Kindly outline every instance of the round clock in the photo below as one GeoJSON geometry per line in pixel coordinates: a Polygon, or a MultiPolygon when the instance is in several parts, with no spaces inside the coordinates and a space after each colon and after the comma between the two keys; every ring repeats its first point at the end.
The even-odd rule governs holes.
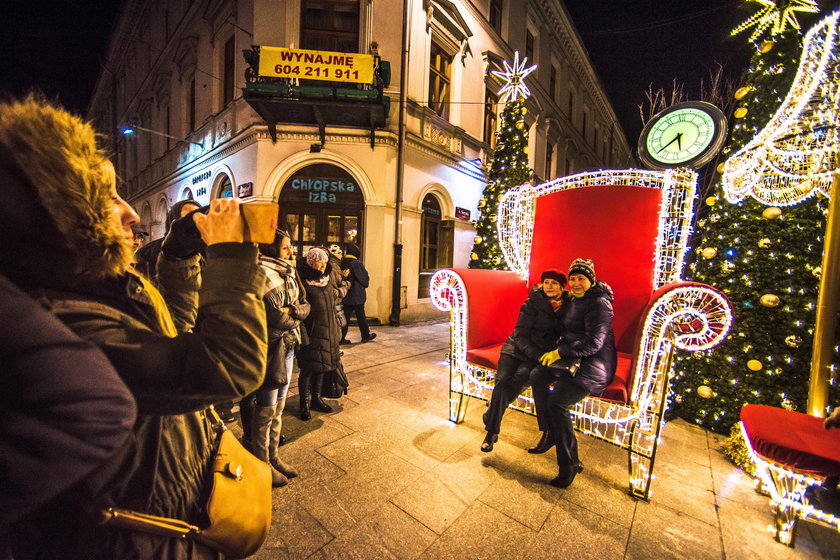
{"type": "Polygon", "coordinates": [[[650,168],[659,170],[678,167],[699,167],[710,161],[722,147],[726,136],[726,120],[722,112],[715,106],[706,102],[692,101],[678,103],[667,108],[655,115],[645,126],[640,137],[638,147],[639,156],[643,164],[650,168]]]}

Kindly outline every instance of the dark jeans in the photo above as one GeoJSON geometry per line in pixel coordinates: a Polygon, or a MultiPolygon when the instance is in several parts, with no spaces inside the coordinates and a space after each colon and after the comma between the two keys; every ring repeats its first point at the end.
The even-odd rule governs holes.
{"type": "Polygon", "coordinates": [[[530,378],[540,429],[550,431],[556,448],[557,461],[561,477],[568,475],[573,467],[579,462],[577,441],[575,436],[569,408],[589,395],[589,391],[573,377],[555,377],[555,371],[548,368],[538,367],[531,371],[530,378]]]}
{"type": "Polygon", "coordinates": [[[485,424],[486,431],[495,434],[499,433],[502,416],[507,408],[521,393],[530,384],[529,375],[534,363],[530,361],[523,361],[513,356],[501,354],[499,361],[495,382],[488,408],[483,417],[485,424]]]}
{"type": "Polygon", "coordinates": [[[345,316],[347,320],[347,324],[342,329],[342,339],[346,339],[346,337],[349,327],[350,314],[355,312],[356,319],[360,330],[361,336],[363,340],[370,336],[370,332],[365,313],[364,307],[364,303],[356,305],[343,305],[345,316]]]}

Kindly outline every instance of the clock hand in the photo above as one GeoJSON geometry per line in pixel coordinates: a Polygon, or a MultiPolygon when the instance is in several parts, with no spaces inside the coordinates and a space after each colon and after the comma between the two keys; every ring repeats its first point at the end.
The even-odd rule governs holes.
{"type": "Polygon", "coordinates": [[[678,149],[681,150],[681,137],[683,134],[681,131],[676,137],[678,145],[678,149]]]}
{"type": "Polygon", "coordinates": [[[679,133],[677,136],[670,141],[657,151],[658,154],[676,141],[678,141],[681,137],[682,133],[679,133]]]}

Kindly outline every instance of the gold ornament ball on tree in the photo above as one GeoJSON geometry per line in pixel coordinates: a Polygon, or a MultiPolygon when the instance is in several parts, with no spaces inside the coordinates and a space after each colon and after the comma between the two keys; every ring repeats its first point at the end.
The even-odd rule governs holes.
{"type": "Polygon", "coordinates": [[[708,385],[702,385],[697,388],[697,393],[700,397],[708,399],[714,396],[714,392],[708,385]]]}
{"type": "Polygon", "coordinates": [[[735,110],[733,114],[735,118],[740,119],[744,117],[748,114],[748,109],[745,107],[740,107],[735,110]]]}
{"type": "Polygon", "coordinates": [[[755,371],[759,371],[762,369],[763,365],[760,361],[754,359],[747,362],[747,366],[750,370],[755,371]]]}
{"type": "Polygon", "coordinates": [[[528,154],[529,152],[529,148],[528,146],[524,146],[522,149],[522,150],[524,154],[528,154]]]}
{"type": "Polygon", "coordinates": [[[785,343],[790,347],[794,348],[798,348],[802,344],[803,340],[800,336],[796,335],[791,335],[785,338],[785,343]]]}
{"type": "Polygon", "coordinates": [[[789,399],[788,398],[784,398],[780,403],[782,408],[789,411],[796,411],[796,406],[794,402],[789,399]]]}
{"type": "Polygon", "coordinates": [[[767,207],[762,213],[762,217],[766,219],[775,219],[779,218],[782,214],[781,208],[777,207],[767,207]]]}
{"type": "Polygon", "coordinates": [[[815,278],[820,279],[821,277],[822,271],[821,267],[817,267],[812,270],[812,274],[815,278]]]}
{"type": "Polygon", "coordinates": [[[518,130],[523,130],[525,129],[525,125],[524,121],[519,120],[515,125],[518,130]]]}
{"type": "Polygon", "coordinates": [[[476,244],[480,244],[483,242],[483,238],[480,236],[476,236],[474,239],[474,243],[476,244]]]}
{"type": "Polygon", "coordinates": [[[761,305],[772,308],[778,306],[780,302],[780,298],[774,294],[765,294],[761,296],[760,301],[761,305]]]}
{"type": "Polygon", "coordinates": [[[768,248],[772,245],[772,241],[768,238],[764,238],[758,241],[758,246],[761,248],[768,248]]]}
{"type": "Polygon", "coordinates": [[[717,198],[714,196],[710,196],[705,199],[705,203],[709,206],[714,206],[717,202],[717,198]]]}
{"type": "Polygon", "coordinates": [[[483,208],[486,204],[486,200],[483,198],[481,198],[478,202],[478,208],[483,208]]]}
{"type": "Polygon", "coordinates": [[[500,193],[497,197],[497,200],[501,201],[504,195],[504,193],[500,193]]]}
{"type": "Polygon", "coordinates": [[[729,261],[726,261],[721,264],[721,269],[723,273],[730,273],[735,272],[736,268],[735,264],[729,261]]]}
{"type": "Polygon", "coordinates": [[[716,170],[718,174],[722,174],[724,172],[724,168],[725,162],[722,162],[716,166],[716,170]]]}
{"type": "Polygon", "coordinates": [[[765,54],[769,52],[773,49],[774,45],[773,41],[767,40],[763,42],[762,42],[759,48],[760,48],[760,52],[765,54]]]}
{"type": "Polygon", "coordinates": [[[735,92],[734,97],[737,100],[743,99],[751,90],[751,86],[745,86],[740,88],[735,92]]]}
{"type": "Polygon", "coordinates": [[[715,257],[717,254],[717,249],[712,247],[708,247],[703,249],[701,253],[703,257],[707,259],[711,259],[715,257]]]}

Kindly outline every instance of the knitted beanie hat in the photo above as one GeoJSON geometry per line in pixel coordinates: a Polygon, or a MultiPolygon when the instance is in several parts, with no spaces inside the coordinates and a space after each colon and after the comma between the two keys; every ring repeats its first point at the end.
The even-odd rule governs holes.
{"type": "Polygon", "coordinates": [[[313,268],[315,263],[320,262],[328,262],[328,257],[327,253],[324,249],[317,247],[313,247],[304,255],[306,260],[307,265],[313,268]]]}
{"type": "Polygon", "coordinates": [[[587,277],[593,285],[595,283],[596,279],[593,261],[588,259],[583,259],[579,258],[574,260],[569,269],[568,276],[570,277],[574,274],[581,274],[587,277]]]}
{"type": "Polygon", "coordinates": [[[343,256],[343,252],[340,245],[336,243],[334,243],[329,245],[329,252],[335,256],[340,259],[343,256]]]}
{"type": "Polygon", "coordinates": [[[566,282],[566,277],[564,273],[558,269],[548,269],[543,271],[540,278],[541,281],[545,281],[548,277],[549,278],[556,280],[561,286],[565,286],[566,282]]]}

